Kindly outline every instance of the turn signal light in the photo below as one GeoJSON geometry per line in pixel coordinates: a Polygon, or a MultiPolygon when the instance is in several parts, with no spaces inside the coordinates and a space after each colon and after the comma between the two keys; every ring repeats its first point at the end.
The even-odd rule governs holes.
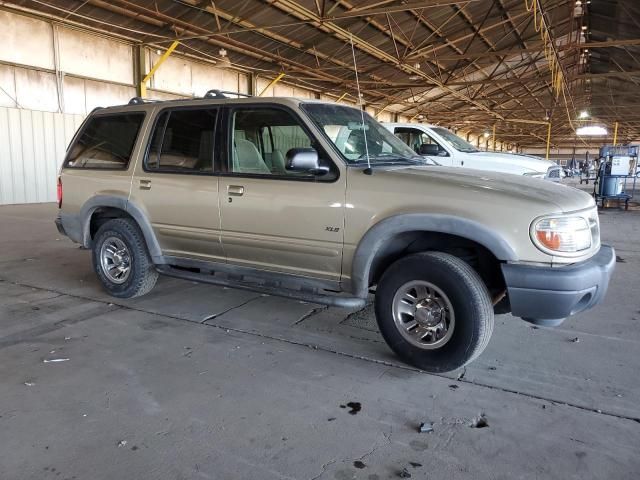
{"type": "Polygon", "coordinates": [[[535,242],[540,248],[554,252],[574,253],[589,249],[592,244],[592,233],[589,224],[585,218],[577,216],[569,216],[567,217],[554,217],[542,218],[533,225],[532,232],[535,242]]]}

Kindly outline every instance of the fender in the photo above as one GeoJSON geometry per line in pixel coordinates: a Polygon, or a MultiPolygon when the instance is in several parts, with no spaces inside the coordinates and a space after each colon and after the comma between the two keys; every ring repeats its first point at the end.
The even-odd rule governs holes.
{"type": "Polygon", "coordinates": [[[478,222],[450,215],[413,213],[398,215],[384,219],[369,229],[358,244],[353,260],[351,281],[353,294],[359,297],[367,297],[371,267],[378,252],[395,236],[404,232],[419,231],[443,233],[455,235],[475,242],[485,247],[498,259],[504,261],[518,260],[516,254],[509,244],[495,232],[478,222]]]}
{"type": "Polygon", "coordinates": [[[95,210],[101,207],[110,207],[117,208],[126,212],[135,220],[144,236],[150,256],[155,263],[165,263],[159,243],[148,219],[140,208],[135,204],[129,201],[127,197],[123,195],[96,195],[85,202],[80,213],[80,217],[82,220],[82,244],[89,249],[91,243],[90,232],[90,219],[95,210]]]}

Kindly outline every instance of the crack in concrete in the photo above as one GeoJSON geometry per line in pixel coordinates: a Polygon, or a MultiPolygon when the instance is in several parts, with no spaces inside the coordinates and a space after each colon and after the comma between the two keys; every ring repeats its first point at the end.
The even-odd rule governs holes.
{"type": "Polygon", "coordinates": [[[250,299],[238,305],[229,308],[219,313],[213,314],[204,318],[199,324],[206,324],[207,321],[215,319],[224,315],[232,311],[242,307],[250,303],[255,300],[259,299],[263,297],[262,295],[258,295],[258,296],[250,298],[250,299]]]}
{"type": "MultiPolygon", "coordinates": [[[[456,381],[452,377],[442,374],[426,372],[410,366],[397,364],[386,361],[340,351],[326,347],[293,340],[271,335],[231,327],[213,323],[190,322],[195,325],[202,325],[236,333],[243,334],[309,348],[313,350],[331,353],[349,358],[368,362],[431,376],[443,378],[449,381],[456,381]]],[[[640,417],[618,414],[600,409],[577,404],[511,389],[504,387],[500,387],[465,379],[459,379],[458,382],[498,391],[536,400],[550,402],[560,406],[565,406],[596,414],[603,415],[623,420],[627,420],[640,423],[640,417]]],[[[0,278],[0,280],[14,285],[62,294],[66,296],[104,304],[116,305],[124,309],[181,321],[191,321],[185,318],[174,315],[154,312],[118,303],[102,300],[80,295],[67,293],[56,290],[0,278]]]]}
{"type": "Polygon", "coordinates": [[[304,321],[319,313],[328,309],[329,307],[326,305],[322,305],[313,309],[305,314],[298,320],[291,325],[295,325],[294,326],[298,325],[304,321]]]}
{"type": "Polygon", "coordinates": [[[328,462],[324,463],[321,468],[321,472],[317,475],[309,479],[312,480],[316,480],[320,478],[325,473],[327,468],[337,462],[337,459],[333,459],[328,462]]]}

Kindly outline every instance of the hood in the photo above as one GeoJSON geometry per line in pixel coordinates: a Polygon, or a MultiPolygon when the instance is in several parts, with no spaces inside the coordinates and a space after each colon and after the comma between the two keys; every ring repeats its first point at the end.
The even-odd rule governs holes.
{"type": "Polygon", "coordinates": [[[538,157],[526,155],[492,152],[477,152],[473,153],[467,153],[474,158],[480,158],[487,161],[496,166],[503,165],[506,167],[511,166],[522,168],[531,172],[542,173],[546,173],[549,168],[557,165],[555,162],[543,159],[538,157]]]}
{"type": "Polygon", "coordinates": [[[540,179],[494,172],[463,168],[427,166],[412,166],[410,167],[390,167],[383,169],[376,168],[374,175],[380,170],[384,170],[386,175],[394,176],[401,183],[412,183],[416,181],[432,184],[449,191],[450,197],[456,197],[456,191],[469,193],[473,192],[482,197],[490,196],[501,197],[503,202],[517,201],[538,205],[545,204],[549,206],[555,205],[557,211],[567,212],[591,208],[594,204],[593,198],[588,194],[573,187],[540,179]]]}

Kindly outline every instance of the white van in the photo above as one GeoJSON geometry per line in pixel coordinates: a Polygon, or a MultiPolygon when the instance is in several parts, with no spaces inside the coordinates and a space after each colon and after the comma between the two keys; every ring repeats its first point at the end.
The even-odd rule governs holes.
{"type": "Polygon", "coordinates": [[[535,156],[481,151],[472,145],[443,127],[425,124],[405,123],[385,123],[384,126],[416,151],[419,155],[433,157],[440,165],[461,167],[542,178],[558,182],[562,174],[561,167],[555,163],[535,156]]]}

